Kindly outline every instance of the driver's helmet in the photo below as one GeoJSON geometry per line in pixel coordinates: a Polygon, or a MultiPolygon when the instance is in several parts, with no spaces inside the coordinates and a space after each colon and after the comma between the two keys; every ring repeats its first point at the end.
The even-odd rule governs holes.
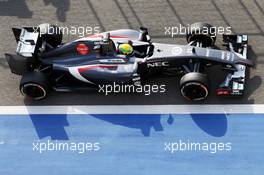
{"type": "Polygon", "coordinates": [[[127,44],[120,44],[118,48],[118,49],[120,53],[125,55],[129,55],[133,53],[133,47],[129,44],[125,43],[127,44]]]}

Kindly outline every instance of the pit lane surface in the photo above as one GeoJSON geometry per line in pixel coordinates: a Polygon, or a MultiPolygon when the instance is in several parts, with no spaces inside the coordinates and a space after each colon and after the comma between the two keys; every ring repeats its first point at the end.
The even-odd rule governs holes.
{"type": "MultiPolygon", "coordinates": [[[[259,104],[264,102],[264,87],[262,81],[264,77],[264,54],[263,50],[264,42],[264,19],[264,1],[258,0],[226,0],[222,1],[210,0],[197,1],[193,0],[186,1],[182,0],[172,1],[174,0],[146,0],[142,1],[136,0],[71,0],[58,1],[44,0],[28,1],[5,0],[0,2],[0,21],[1,25],[0,32],[0,98],[0,105],[84,105],[133,104],[181,104],[188,103],[180,96],[178,84],[180,79],[173,77],[164,79],[160,78],[150,80],[151,83],[166,84],[166,94],[154,94],[147,96],[140,94],[114,94],[106,96],[95,91],[87,92],[61,93],[51,93],[47,99],[39,102],[32,102],[25,100],[20,94],[18,88],[20,77],[15,75],[11,74],[4,58],[4,53],[9,52],[14,52],[16,45],[13,35],[11,31],[11,27],[31,26],[46,22],[60,25],[61,26],[89,26],[94,27],[99,26],[102,31],[124,28],[130,28],[137,29],[141,26],[147,26],[154,42],[174,43],[185,44],[185,39],[181,37],[172,38],[164,35],[165,31],[165,27],[170,27],[190,24],[194,22],[201,21],[210,23],[216,26],[231,26],[234,33],[248,34],[251,47],[249,50],[249,58],[255,61],[256,66],[250,70],[250,75],[245,96],[241,99],[219,99],[212,92],[208,100],[202,103],[219,104],[234,103],[239,104],[244,103],[259,104]]],[[[216,78],[216,82],[212,81],[212,87],[216,87],[223,77],[221,71],[210,70],[212,80],[216,78]]],[[[65,36],[64,40],[69,41],[79,36],[65,36]]],[[[220,44],[220,36],[217,43],[220,44]]]]}

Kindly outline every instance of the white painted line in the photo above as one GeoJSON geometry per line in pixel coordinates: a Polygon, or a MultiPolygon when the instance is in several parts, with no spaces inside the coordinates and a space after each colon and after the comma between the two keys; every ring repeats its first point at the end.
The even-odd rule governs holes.
{"type": "Polygon", "coordinates": [[[93,105],[87,106],[0,106],[0,115],[18,115],[39,114],[252,114],[250,113],[259,114],[264,114],[264,104],[258,104],[260,105],[253,104],[255,105],[105,105],[91,106],[93,105]]]}

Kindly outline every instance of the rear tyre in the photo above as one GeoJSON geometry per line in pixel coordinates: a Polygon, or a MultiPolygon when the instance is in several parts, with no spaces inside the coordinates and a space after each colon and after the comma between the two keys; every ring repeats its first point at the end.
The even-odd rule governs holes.
{"type": "Polygon", "coordinates": [[[216,33],[215,29],[212,25],[205,23],[199,22],[197,23],[191,24],[189,28],[190,28],[189,32],[186,37],[188,43],[195,42],[197,42],[202,43],[202,47],[210,47],[214,46],[214,44],[216,40],[216,33]]]}
{"type": "Polygon", "coordinates": [[[40,100],[46,97],[50,89],[50,85],[48,79],[45,74],[44,74],[40,72],[31,72],[24,74],[21,80],[20,85],[20,90],[23,95],[31,99],[36,100],[40,100]]]}
{"type": "Polygon", "coordinates": [[[41,24],[37,27],[39,27],[39,31],[41,35],[41,39],[45,41],[50,45],[55,48],[56,47],[62,43],[62,36],[63,38],[62,32],[58,26],[46,23],[42,24],[41,24]]]}
{"type": "Polygon", "coordinates": [[[209,94],[209,81],[207,75],[195,72],[190,72],[192,73],[188,73],[181,78],[180,83],[180,89],[182,96],[191,101],[198,101],[206,99],[209,94]]]}

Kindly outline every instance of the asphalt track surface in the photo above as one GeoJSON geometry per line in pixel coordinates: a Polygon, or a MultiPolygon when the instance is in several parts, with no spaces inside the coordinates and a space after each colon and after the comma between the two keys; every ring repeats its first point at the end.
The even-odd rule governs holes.
{"type": "MultiPolygon", "coordinates": [[[[0,98],[0,105],[102,105],[115,104],[119,105],[124,104],[128,105],[151,104],[189,104],[180,95],[179,90],[179,78],[174,77],[166,78],[154,78],[148,81],[151,83],[166,84],[166,94],[154,94],[147,96],[140,94],[113,94],[106,96],[95,91],[67,93],[60,93],[52,92],[47,99],[39,102],[34,102],[24,99],[19,92],[18,88],[20,77],[10,73],[6,62],[4,58],[4,53],[13,53],[16,47],[15,41],[10,27],[33,26],[43,23],[50,23],[57,24],[61,26],[88,26],[95,27],[99,26],[102,31],[124,28],[128,28],[137,29],[141,26],[147,26],[154,41],[157,42],[186,44],[184,37],[176,37],[172,38],[164,35],[165,31],[165,27],[172,27],[180,24],[185,25],[200,21],[210,23],[216,26],[231,26],[234,33],[241,33],[248,34],[250,47],[249,52],[249,58],[253,60],[256,64],[254,68],[250,69],[246,94],[243,98],[227,99],[220,99],[215,96],[214,91],[218,83],[222,81],[223,75],[222,71],[209,70],[211,79],[213,79],[212,86],[213,89],[207,101],[201,103],[220,104],[260,104],[264,102],[264,87],[262,82],[264,77],[264,54],[263,50],[264,42],[264,9],[264,1],[260,0],[225,0],[221,1],[211,0],[205,0],[201,1],[193,0],[104,0],[66,0],[62,1],[56,0],[52,1],[46,0],[27,1],[23,0],[18,1],[14,0],[4,0],[0,2],[0,22],[1,26],[0,31],[0,98]]],[[[79,37],[77,36],[68,35],[64,37],[65,42],[79,37]]],[[[219,45],[221,40],[219,36],[217,43],[219,45]]]]}

